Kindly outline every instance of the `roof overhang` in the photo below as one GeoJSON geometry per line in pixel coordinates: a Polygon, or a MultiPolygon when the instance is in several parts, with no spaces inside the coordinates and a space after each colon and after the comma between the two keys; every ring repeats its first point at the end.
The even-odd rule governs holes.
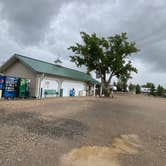
{"type": "Polygon", "coordinates": [[[7,68],[18,60],[15,56],[13,56],[10,58],[5,62],[4,63],[1,67],[0,65],[0,73],[3,73],[7,68]]]}
{"type": "Polygon", "coordinates": [[[7,69],[13,64],[18,61],[20,62],[31,70],[31,71],[36,72],[35,70],[34,70],[28,65],[22,61],[17,57],[17,54],[15,54],[12,56],[5,62],[4,63],[1,67],[0,65],[0,74],[3,75],[4,71],[7,69]]]}

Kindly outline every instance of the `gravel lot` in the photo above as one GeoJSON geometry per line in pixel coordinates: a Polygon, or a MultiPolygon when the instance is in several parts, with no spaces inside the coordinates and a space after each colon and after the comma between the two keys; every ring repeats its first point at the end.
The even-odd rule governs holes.
{"type": "Polygon", "coordinates": [[[3,166],[59,166],[103,166],[164,166],[166,162],[166,99],[149,97],[140,95],[131,95],[116,95],[114,99],[104,98],[95,98],[91,97],[75,98],[60,98],[40,100],[4,101],[0,101],[0,165],[3,166]]]}

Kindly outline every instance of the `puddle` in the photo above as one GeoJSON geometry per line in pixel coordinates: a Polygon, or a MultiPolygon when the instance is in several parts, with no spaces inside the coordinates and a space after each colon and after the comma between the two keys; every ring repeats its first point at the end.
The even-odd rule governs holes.
{"type": "Polygon", "coordinates": [[[141,148],[141,143],[138,136],[136,135],[122,135],[119,137],[114,139],[112,143],[112,146],[108,147],[100,146],[84,146],[78,149],[75,149],[70,152],[62,157],[62,166],[121,166],[121,165],[118,158],[119,158],[119,155],[122,154],[134,155],[138,153],[140,148],[141,148]]]}

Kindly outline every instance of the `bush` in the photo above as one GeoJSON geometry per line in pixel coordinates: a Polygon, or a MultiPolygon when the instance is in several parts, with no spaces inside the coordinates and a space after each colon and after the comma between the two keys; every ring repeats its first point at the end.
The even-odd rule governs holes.
{"type": "Polygon", "coordinates": [[[160,85],[158,85],[156,94],[159,96],[164,96],[165,89],[160,85]]]}
{"type": "Polygon", "coordinates": [[[129,91],[135,91],[136,87],[134,84],[130,84],[129,87],[129,91]]]}
{"type": "Polygon", "coordinates": [[[139,86],[137,83],[136,88],[136,94],[140,94],[141,92],[140,84],[139,86]]]}
{"type": "Polygon", "coordinates": [[[151,95],[155,95],[155,85],[153,83],[150,88],[150,93],[151,95]]]}

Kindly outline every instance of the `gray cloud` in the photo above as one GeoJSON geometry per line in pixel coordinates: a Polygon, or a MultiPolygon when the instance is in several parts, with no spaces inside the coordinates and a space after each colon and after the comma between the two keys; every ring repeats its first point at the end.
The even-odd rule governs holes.
{"type": "Polygon", "coordinates": [[[138,67],[141,68],[137,78],[139,78],[141,82],[145,77],[150,79],[153,78],[161,82],[161,75],[165,73],[166,69],[165,67],[166,57],[166,28],[166,1],[162,0],[150,0],[152,1],[139,0],[135,1],[131,0],[96,0],[92,1],[88,0],[81,1],[81,0],[16,0],[0,0],[2,7],[0,14],[0,36],[1,42],[0,47],[1,53],[8,56],[16,52],[39,58],[44,57],[45,60],[52,61],[58,56],[63,60],[65,65],[71,66],[71,64],[68,57],[71,53],[66,49],[77,41],[81,42],[79,32],[84,31],[91,33],[95,32],[100,36],[109,36],[118,33],[127,32],[130,40],[136,41],[137,45],[142,51],[134,59],[135,64],[139,63],[138,67]],[[152,73],[160,73],[156,79],[157,75],[152,73]],[[148,77],[149,72],[152,76],[148,77]]]}
{"type": "Polygon", "coordinates": [[[22,0],[7,0],[3,1],[3,0],[1,2],[2,6],[1,15],[2,18],[7,20],[9,24],[9,31],[17,41],[27,44],[34,44],[39,41],[42,40],[45,32],[49,26],[51,20],[56,13],[58,13],[59,8],[60,4],[60,0],[55,0],[57,1],[51,0],[22,0]]]}
{"type": "MultiPolygon", "coordinates": [[[[69,3],[77,0],[27,0],[4,0],[0,0],[2,7],[1,11],[1,15],[2,19],[6,19],[8,21],[9,25],[9,31],[16,41],[21,43],[24,44],[32,45],[42,41],[44,37],[46,32],[50,30],[49,28],[51,20],[55,17],[59,10],[61,6],[65,3],[69,3]]],[[[84,3],[88,3],[88,0],[85,0],[84,3]]]]}

